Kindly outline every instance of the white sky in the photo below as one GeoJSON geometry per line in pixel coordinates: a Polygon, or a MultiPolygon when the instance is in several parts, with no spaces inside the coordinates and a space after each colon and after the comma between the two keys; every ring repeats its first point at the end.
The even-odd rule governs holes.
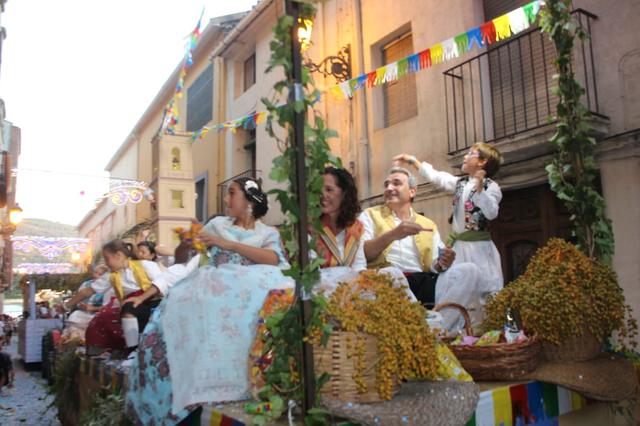
{"type": "Polygon", "coordinates": [[[249,10],[257,0],[172,1],[168,0],[114,0],[107,2],[91,0],[9,0],[0,19],[7,32],[2,49],[2,62],[0,72],[0,96],[4,99],[7,112],[6,119],[22,129],[22,151],[19,161],[19,169],[40,169],[66,172],[71,174],[32,172],[19,172],[17,199],[27,218],[40,218],[76,225],[92,207],[96,199],[109,189],[104,168],[168,77],[184,56],[186,37],[195,26],[201,11],[204,6],[203,30],[209,18],[249,10]]]}

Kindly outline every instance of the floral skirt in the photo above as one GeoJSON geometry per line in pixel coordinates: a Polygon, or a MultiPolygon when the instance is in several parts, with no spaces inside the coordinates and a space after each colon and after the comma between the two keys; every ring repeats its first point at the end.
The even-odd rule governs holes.
{"type": "Polygon", "coordinates": [[[250,396],[249,389],[248,361],[251,345],[255,335],[259,312],[269,291],[273,289],[295,287],[292,279],[283,276],[279,268],[265,265],[253,265],[247,266],[227,264],[218,267],[206,266],[196,271],[174,286],[154,313],[143,333],[138,349],[137,360],[129,374],[129,384],[126,402],[128,416],[143,425],[173,425],[185,418],[198,404],[246,399],[250,396]]]}

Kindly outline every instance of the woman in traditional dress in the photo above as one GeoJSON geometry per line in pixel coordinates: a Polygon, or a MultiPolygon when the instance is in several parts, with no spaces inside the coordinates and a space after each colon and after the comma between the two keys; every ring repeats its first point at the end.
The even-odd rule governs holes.
{"type": "MultiPolygon", "coordinates": [[[[339,283],[355,279],[359,272],[367,268],[366,258],[364,252],[364,242],[362,238],[364,227],[357,218],[360,211],[357,189],[352,175],[343,168],[327,167],[323,173],[324,181],[321,200],[321,213],[322,230],[318,235],[317,246],[320,257],[324,259],[321,269],[321,282],[313,288],[315,292],[321,292],[327,295],[333,292],[339,283]]],[[[414,295],[408,288],[408,283],[405,277],[399,269],[392,267],[386,267],[379,271],[392,275],[394,279],[394,285],[407,287],[407,295],[412,301],[416,300],[414,295]]]]}
{"type": "Polygon", "coordinates": [[[241,400],[250,397],[247,364],[250,348],[255,332],[258,313],[268,292],[273,289],[294,288],[294,281],[283,275],[280,268],[287,267],[278,231],[258,220],[268,211],[267,198],[256,179],[240,178],[232,181],[224,200],[228,215],[214,218],[203,229],[198,238],[210,247],[210,264],[199,269],[175,285],[154,313],[141,338],[137,360],[129,374],[129,390],[127,394],[127,411],[139,424],[150,425],[174,424],[185,418],[193,408],[202,403],[241,400]]]}

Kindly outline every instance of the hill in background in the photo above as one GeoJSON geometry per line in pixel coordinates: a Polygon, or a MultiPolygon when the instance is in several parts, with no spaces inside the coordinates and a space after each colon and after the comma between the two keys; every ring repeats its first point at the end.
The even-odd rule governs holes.
{"type": "Polygon", "coordinates": [[[24,219],[22,223],[18,225],[14,235],[17,236],[32,236],[55,237],[78,237],[78,232],[76,226],[72,225],[64,224],[43,219],[31,218],[27,219],[24,219]]]}

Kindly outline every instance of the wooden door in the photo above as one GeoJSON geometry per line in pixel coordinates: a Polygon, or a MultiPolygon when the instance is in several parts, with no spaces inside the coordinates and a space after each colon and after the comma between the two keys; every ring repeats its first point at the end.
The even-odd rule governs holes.
{"type": "Polygon", "coordinates": [[[530,259],[538,248],[544,245],[549,238],[556,237],[571,239],[571,225],[568,212],[547,185],[538,186],[504,192],[500,207],[499,217],[491,223],[491,235],[500,253],[505,283],[509,283],[523,273],[530,259]]]}

